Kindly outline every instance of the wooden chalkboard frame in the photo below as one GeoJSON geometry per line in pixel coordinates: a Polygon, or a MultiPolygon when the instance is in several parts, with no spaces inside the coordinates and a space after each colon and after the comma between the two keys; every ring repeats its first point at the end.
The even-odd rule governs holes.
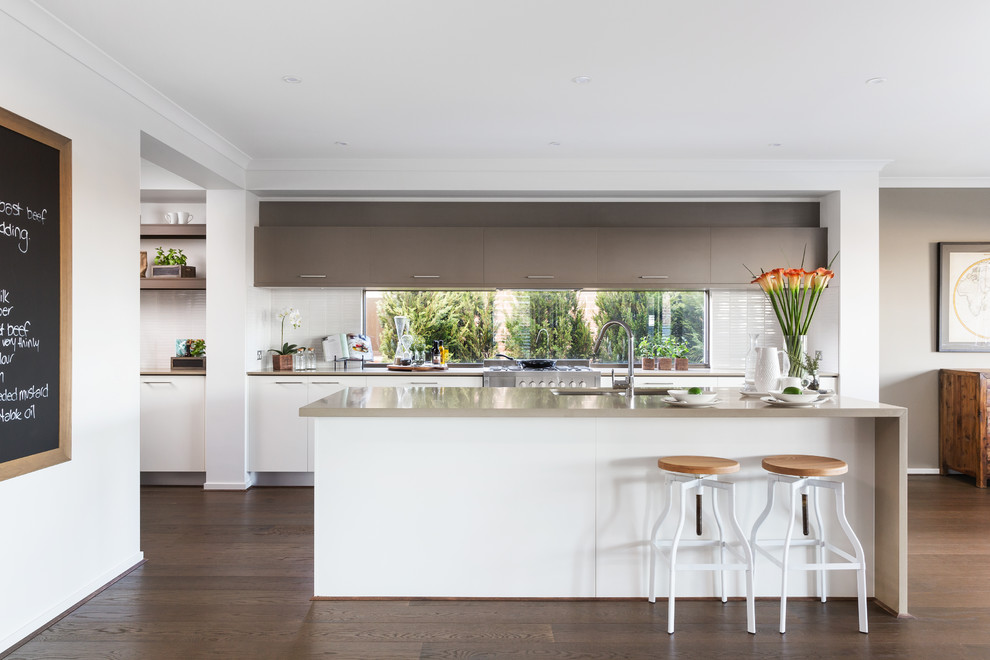
{"type": "Polygon", "coordinates": [[[57,150],[59,154],[58,177],[60,223],[59,230],[59,345],[59,402],[58,444],[56,448],[0,463],[0,481],[8,479],[71,460],[71,366],[72,362],[71,339],[72,326],[71,317],[71,284],[72,280],[71,263],[72,214],[71,183],[71,140],[10,111],[0,107],[0,125],[25,137],[57,150]]]}

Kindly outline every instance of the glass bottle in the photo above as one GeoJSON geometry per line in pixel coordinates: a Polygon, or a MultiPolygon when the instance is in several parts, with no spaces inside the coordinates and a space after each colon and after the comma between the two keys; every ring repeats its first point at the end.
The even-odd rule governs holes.
{"type": "Polygon", "coordinates": [[[316,355],[314,347],[309,347],[306,352],[306,369],[313,372],[316,368],[316,355]]]}
{"type": "Polygon", "coordinates": [[[442,366],[445,362],[445,358],[444,360],[445,353],[442,340],[438,340],[439,362],[442,366]]]}
{"type": "Polygon", "coordinates": [[[753,391],[755,378],[757,359],[757,344],[760,334],[758,333],[749,333],[748,337],[750,343],[749,348],[745,356],[744,389],[753,391]]]}
{"type": "Polygon", "coordinates": [[[432,364],[439,365],[440,363],[439,344],[438,340],[434,340],[433,345],[431,359],[432,364]]]}
{"type": "Polygon", "coordinates": [[[294,371],[300,371],[305,370],[305,348],[298,348],[293,355],[292,366],[294,371]]]}

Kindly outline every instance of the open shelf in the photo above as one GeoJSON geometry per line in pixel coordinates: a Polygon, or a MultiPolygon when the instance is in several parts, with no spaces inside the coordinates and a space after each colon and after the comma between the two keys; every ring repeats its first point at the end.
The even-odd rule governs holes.
{"type": "Polygon", "coordinates": [[[206,224],[140,224],[140,233],[142,238],[206,238],[206,224]]]}
{"type": "Polygon", "coordinates": [[[140,289],[165,290],[206,290],[206,278],[168,278],[160,277],[158,278],[140,278],[140,289]]]}

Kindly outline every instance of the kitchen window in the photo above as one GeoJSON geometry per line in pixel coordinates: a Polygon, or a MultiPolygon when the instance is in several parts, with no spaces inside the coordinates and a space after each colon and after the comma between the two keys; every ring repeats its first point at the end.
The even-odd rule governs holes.
{"type": "MultiPolygon", "coordinates": [[[[376,350],[376,361],[392,362],[396,343],[394,316],[407,316],[410,320],[411,334],[420,340],[413,348],[431,348],[434,340],[442,340],[454,363],[479,363],[501,352],[516,357],[588,358],[599,327],[609,320],[618,319],[630,325],[638,345],[643,338],[669,337],[686,345],[691,364],[708,364],[708,318],[709,296],[707,291],[544,290],[538,291],[501,289],[494,291],[365,291],[365,327],[376,350]]],[[[626,362],[626,338],[610,331],[597,356],[599,362],[626,362]]]]}

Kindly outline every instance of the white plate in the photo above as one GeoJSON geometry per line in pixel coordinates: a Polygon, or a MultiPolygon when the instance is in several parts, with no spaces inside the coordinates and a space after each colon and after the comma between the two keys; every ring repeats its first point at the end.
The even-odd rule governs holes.
{"type": "Polygon", "coordinates": [[[690,408],[710,407],[720,402],[719,398],[709,402],[691,402],[679,401],[671,397],[667,397],[663,399],[663,401],[673,406],[690,408]]]}
{"type": "Polygon", "coordinates": [[[759,397],[766,397],[771,393],[767,392],[763,392],[744,390],[740,389],[740,393],[742,396],[759,397]]]}
{"type": "Polygon", "coordinates": [[[805,403],[795,402],[788,402],[776,399],[771,396],[764,396],[760,400],[771,405],[782,407],[811,407],[823,402],[823,399],[805,403]]]}

